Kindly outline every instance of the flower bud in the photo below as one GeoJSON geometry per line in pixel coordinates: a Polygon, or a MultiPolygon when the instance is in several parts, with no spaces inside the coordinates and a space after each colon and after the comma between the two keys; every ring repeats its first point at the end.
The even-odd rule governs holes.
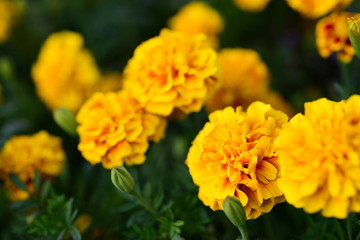
{"type": "Polygon", "coordinates": [[[348,27],[348,31],[350,40],[353,47],[355,51],[356,56],[359,58],[360,58],[360,18],[356,17],[350,17],[347,19],[348,27]]]}
{"type": "Polygon", "coordinates": [[[56,123],[66,132],[71,135],[76,136],[77,134],[76,130],[77,124],[75,117],[71,111],[66,108],[57,108],[53,113],[53,117],[56,123]]]}
{"type": "Polygon", "coordinates": [[[133,192],[135,184],[134,181],[133,177],[130,174],[126,169],[125,167],[121,166],[117,167],[116,167],[111,170],[111,178],[112,182],[118,190],[122,192],[129,193],[133,192]]]}
{"type": "Polygon", "coordinates": [[[246,222],[246,215],[245,213],[244,208],[240,202],[237,198],[228,196],[223,202],[223,209],[225,214],[232,223],[238,228],[241,233],[243,239],[248,239],[248,236],[246,222]]]}

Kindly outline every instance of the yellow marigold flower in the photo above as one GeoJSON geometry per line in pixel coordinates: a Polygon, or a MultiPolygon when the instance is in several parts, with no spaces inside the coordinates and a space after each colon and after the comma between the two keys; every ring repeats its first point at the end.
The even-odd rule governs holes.
{"type": "Polygon", "coordinates": [[[78,229],[80,233],[83,233],[88,229],[92,222],[92,217],[88,214],[81,214],[76,220],[74,224],[77,229],[78,229]]]}
{"type": "Polygon", "coordinates": [[[353,0],[286,0],[289,6],[295,10],[301,13],[304,17],[313,18],[317,18],[327,14],[328,13],[334,10],[344,8],[348,6],[353,0]]]}
{"type": "Polygon", "coordinates": [[[57,137],[49,135],[46,131],[41,131],[33,135],[29,136],[24,135],[12,137],[4,146],[0,155],[0,176],[5,180],[5,184],[10,190],[13,200],[20,200],[25,199],[29,196],[27,193],[15,187],[8,178],[9,174],[16,174],[31,189],[37,168],[44,176],[56,176],[61,174],[65,160],[65,155],[61,145],[61,139],[57,137]]]}
{"type": "Polygon", "coordinates": [[[254,12],[259,12],[264,10],[267,5],[270,1],[271,0],[234,0],[234,3],[241,9],[245,11],[254,12]]]}
{"type": "Polygon", "coordinates": [[[32,68],[32,75],[39,95],[48,107],[52,110],[61,107],[67,108],[73,112],[76,112],[92,92],[94,86],[100,77],[99,72],[93,57],[88,50],[84,49],[83,37],[78,33],[67,31],[51,34],[44,44],[41,50],[37,61],[32,68]]]}
{"type": "Polygon", "coordinates": [[[217,36],[223,31],[224,25],[224,21],[220,14],[216,10],[212,8],[205,2],[198,2],[194,1],[196,2],[191,2],[181,8],[177,14],[169,20],[169,24],[170,29],[184,33],[193,36],[197,34],[202,33],[206,35],[212,47],[218,47],[218,41],[217,36]]]}
{"type": "Polygon", "coordinates": [[[77,120],[79,124],[77,131],[80,137],[79,149],[86,160],[93,164],[102,162],[103,166],[109,169],[118,166],[123,165],[124,161],[127,165],[138,164],[142,164],[145,159],[145,153],[148,148],[148,139],[156,141],[163,137],[166,124],[165,119],[144,111],[139,102],[125,91],[118,92],[120,93],[109,92],[105,93],[97,92],[82,106],[77,116],[77,120]]]}
{"type": "Polygon", "coordinates": [[[112,72],[104,75],[101,78],[95,86],[94,88],[94,92],[100,91],[101,92],[115,91],[119,91],[122,87],[123,80],[121,74],[116,72],[112,72]]]}
{"type": "Polygon", "coordinates": [[[5,42],[8,38],[10,34],[11,27],[14,23],[20,14],[22,9],[22,2],[18,0],[0,0],[0,43],[1,43],[5,42]]]}
{"type": "Polygon", "coordinates": [[[256,51],[250,49],[234,48],[228,48],[220,51],[218,55],[218,60],[221,70],[221,87],[207,103],[207,107],[211,110],[221,109],[227,106],[242,106],[246,108],[260,96],[265,94],[269,87],[269,82],[270,75],[267,67],[256,51]]]}
{"type": "Polygon", "coordinates": [[[353,16],[360,16],[360,14],[355,15],[350,13],[344,12],[339,13],[334,13],[327,17],[323,18],[317,23],[316,30],[316,41],[318,48],[319,53],[321,57],[326,58],[330,56],[334,52],[338,52],[338,58],[342,61],[346,63],[350,62],[354,56],[355,52],[351,44],[348,33],[347,24],[347,18],[353,16]]]}
{"type": "Polygon", "coordinates": [[[274,151],[273,142],[281,128],[288,118],[285,114],[279,111],[272,109],[270,105],[259,102],[255,102],[248,107],[247,112],[242,111],[240,106],[236,109],[229,107],[211,113],[209,117],[210,121],[203,128],[195,139],[192,146],[189,151],[186,162],[189,168],[192,177],[195,184],[199,186],[199,198],[206,205],[215,210],[221,209],[223,200],[228,196],[234,196],[240,200],[245,210],[248,219],[252,219],[256,218],[262,214],[270,211],[275,204],[283,200],[282,193],[277,186],[280,168],[277,155],[274,151]]]}
{"type": "Polygon", "coordinates": [[[250,49],[234,48],[228,48],[220,51],[218,55],[218,59],[221,70],[221,87],[207,102],[207,108],[211,111],[221,109],[227,106],[231,106],[235,107],[240,106],[247,108],[253,101],[262,101],[271,104],[274,108],[285,112],[290,115],[292,115],[292,109],[278,94],[270,90],[269,84],[270,82],[270,74],[267,67],[256,51],[250,49]]]}
{"type": "Polygon", "coordinates": [[[302,208],[309,213],[314,213],[321,210],[324,217],[346,218],[349,212],[360,212],[360,126],[359,122],[360,116],[360,95],[355,95],[346,100],[339,102],[334,102],[323,98],[313,102],[305,103],[305,114],[296,114],[284,127],[275,143],[281,166],[281,178],[279,182],[279,186],[288,202],[298,208],[302,208]]]}
{"type": "Polygon", "coordinates": [[[133,58],[129,62],[124,71],[124,88],[138,98],[140,102],[148,112],[164,116],[168,116],[175,110],[179,110],[187,114],[192,112],[196,112],[200,110],[208,96],[213,92],[218,82],[218,70],[217,55],[215,51],[207,44],[205,35],[201,34],[193,36],[188,36],[182,33],[163,29],[159,36],[149,39],[136,48],[133,58]]]}

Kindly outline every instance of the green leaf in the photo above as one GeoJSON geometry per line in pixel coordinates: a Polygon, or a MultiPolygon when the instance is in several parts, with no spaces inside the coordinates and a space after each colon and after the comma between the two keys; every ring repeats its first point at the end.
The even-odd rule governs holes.
{"type": "Polygon", "coordinates": [[[75,226],[71,226],[71,230],[70,228],[72,238],[75,240],[81,240],[81,235],[79,231],[75,226]]]}
{"type": "Polygon", "coordinates": [[[47,181],[43,184],[41,193],[40,198],[41,202],[43,202],[47,197],[49,193],[51,186],[50,182],[48,181],[47,181]]]}
{"type": "Polygon", "coordinates": [[[65,229],[61,231],[58,236],[56,240],[62,240],[64,235],[66,231],[65,229]]]}
{"type": "Polygon", "coordinates": [[[37,169],[36,168],[34,183],[34,189],[35,193],[38,192],[38,191],[40,187],[41,179],[41,175],[39,170],[37,169]]]}
{"type": "Polygon", "coordinates": [[[29,191],[25,183],[15,174],[10,174],[10,179],[15,186],[27,192],[29,192],[29,191]]]}

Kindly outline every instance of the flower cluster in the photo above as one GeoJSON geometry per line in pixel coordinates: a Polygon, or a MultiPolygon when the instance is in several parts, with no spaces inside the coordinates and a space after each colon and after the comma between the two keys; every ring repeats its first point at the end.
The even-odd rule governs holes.
{"type": "Polygon", "coordinates": [[[145,153],[148,148],[148,139],[157,141],[163,136],[166,125],[165,119],[144,111],[139,102],[125,91],[121,91],[117,93],[111,92],[103,93],[99,92],[94,94],[82,107],[77,116],[77,120],[79,124],[78,131],[80,138],[80,142],[78,147],[85,159],[94,164],[101,162],[105,168],[111,168],[125,164],[130,165],[143,163],[145,159],[145,153]]]}
{"type": "Polygon", "coordinates": [[[310,18],[317,18],[327,14],[332,11],[343,8],[347,7],[353,0],[286,0],[289,6],[295,10],[299,12],[304,16],[310,18]]]}
{"type": "Polygon", "coordinates": [[[33,186],[36,170],[39,170],[44,177],[48,177],[60,175],[65,161],[65,154],[61,145],[61,139],[57,137],[49,135],[46,131],[41,131],[31,136],[24,135],[12,137],[4,146],[0,154],[0,177],[5,180],[5,184],[10,191],[11,198],[16,201],[25,199],[29,197],[28,193],[16,187],[11,182],[9,178],[9,174],[16,174],[28,187],[31,190],[33,186]]]}
{"type": "Polygon", "coordinates": [[[253,102],[259,100],[270,104],[276,109],[283,111],[289,115],[292,115],[292,111],[291,107],[287,105],[280,95],[272,91],[269,86],[270,80],[270,75],[269,70],[256,51],[250,49],[234,48],[230,48],[221,50],[218,55],[219,64],[222,70],[220,74],[221,86],[219,90],[207,102],[207,108],[211,111],[221,109],[227,106],[241,106],[246,108],[253,102]]]}
{"type": "Polygon", "coordinates": [[[172,112],[177,110],[187,114],[199,111],[208,97],[214,90],[218,82],[218,71],[217,54],[207,43],[205,35],[200,34],[193,36],[189,36],[182,33],[164,29],[159,36],[150,39],[139,45],[135,51],[134,55],[129,61],[124,71],[124,89],[130,92],[137,97],[140,102],[148,112],[164,116],[169,116],[172,112]]]}
{"type": "Polygon", "coordinates": [[[189,151],[186,162],[189,168],[192,177],[195,184],[199,186],[199,197],[204,204],[215,210],[221,209],[223,200],[228,196],[234,196],[240,200],[245,210],[248,219],[256,218],[265,212],[269,212],[276,203],[283,201],[283,196],[277,185],[280,174],[280,168],[277,155],[274,151],[273,141],[277,136],[282,126],[288,119],[286,115],[279,111],[272,109],[270,105],[259,102],[255,102],[248,107],[247,112],[243,112],[240,107],[236,108],[228,107],[223,110],[219,110],[211,113],[209,117],[210,121],[203,128],[195,139],[192,146],[189,151]]]}
{"type": "Polygon", "coordinates": [[[100,77],[100,74],[94,59],[88,50],[83,47],[83,39],[81,35],[77,33],[68,31],[64,31],[50,35],[43,45],[37,61],[33,66],[32,71],[32,76],[36,86],[38,94],[51,110],[61,107],[67,108],[73,112],[76,112],[93,91],[94,86],[100,77]]]}
{"type": "Polygon", "coordinates": [[[21,12],[22,10],[22,6],[20,1],[16,0],[0,0],[0,43],[1,43],[5,42],[8,38],[10,34],[11,27],[14,23],[21,12]]]}
{"type": "Polygon", "coordinates": [[[206,35],[208,40],[213,47],[218,47],[218,42],[217,35],[223,31],[224,25],[224,21],[220,14],[216,10],[212,8],[205,2],[191,2],[180,9],[178,13],[169,20],[169,28],[173,30],[187,34],[193,36],[197,34],[202,33],[206,35]]]}
{"type": "Polygon", "coordinates": [[[245,11],[254,12],[259,12],[264,10],[267,5],[270,1],[271,0],[250,0],[252,1],[246,0],[234,0],[234,3],[241,9],[245,11]]]}
{"type": "Polygon", "coordinates": [[[347,26],[347,19],[350,17],[359,17],[360,13],[355,15],[351,13],[345,12],[341,12],[339,13],[334,13],[327,17],[323,18],[317,23],[316,30],[316,41],[318,48],[319,54],[324,58],[328,57],[334,52],[338,52],[338,58],[343,62],[347,63],[351,61],[355,53],[349,38],[347,26]]]}
{"type": "Polygon", "coordinates": [[[281,178],[278,185],[284,193],[286,199],[289,203],[310,213],[322,210],[322,214],[327,217],[346,218],[349,212],[360,212],[360,116],[360,95],[355,95],[347,100],[337,102],[321,99],[305,104],[305,114],[299,114],[293,117],[285,126],[275,143],[281,166],[281,178]]]}

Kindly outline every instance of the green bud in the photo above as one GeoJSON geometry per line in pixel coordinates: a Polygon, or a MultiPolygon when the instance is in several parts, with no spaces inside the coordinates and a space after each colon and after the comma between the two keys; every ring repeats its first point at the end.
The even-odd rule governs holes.
{"type": "Polygon", "coordinates": [[[350,17],[347,19],[348,31],[350,40],[353,47],[358,58],[360,58],[360,18],[354,17],[350,17]]]}
{"type": "Polygon", "coordinates": [[[76,122],[74,114],[69,110],[65,108],[57,108],[53,113],[53,117],[55,121],[64,131],[73,136],[76,136],[77,134],[76,130],[77,126],[77,122],[76,122]]]}
{"type": "Polygon", "coordinates": [[[111,178],[112,182],[118,190],[122,192],[129,193],[133,192],[135,185],[133,177],[130,174],[126,169],[125,167],[121,166],[117,167],[116,167],[111,170],[111,178]]]}
{"type": "Polygon", "coordinates": [[[6,79],[4,80],[12,79],[14,78],[13,73],[13,65],[11,61],[8,59],[3,57],[1,58],[0,59],[0,76],[4,78],[6,79]]]}
{"type": "Polygon", "coordinates": [[[232,223],[233,224],[240,230],[243,240],[248,239],[248,236],[246,222],[246,214],[244,208],[238,199],[234,197],[230,197],[228,196],[223,202],[223,209],[225,214],[232,223]]]}

